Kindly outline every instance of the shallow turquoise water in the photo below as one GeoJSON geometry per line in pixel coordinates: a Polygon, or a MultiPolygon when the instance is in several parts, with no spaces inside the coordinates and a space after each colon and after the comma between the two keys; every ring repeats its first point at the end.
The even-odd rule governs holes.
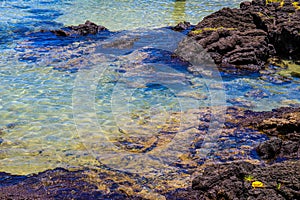
{"type": "MultiPolygon", "coordinates": [[[[119,0],[106,1],[98,0],[60,0],[44,1],[36,0],[24,1],[19,0],[5,1],[6,0],[0,2],[2,3],[1,10],[1,19],[5,23],[19,23],[30,22],[30,23],[42,21],[61,23],[65,25],[72,25],[81,23],[88,19],[105,26],[111,30],[125,30],[143,27],[159,27],[173,25],[184,20],[194,23],[198,22],[205,16],[214,11],[226,6],[238,6],[240,0],[228,1],[191,1],[157,0],[139,1],[127,0],[129,1],[119,0]],[[37,9],[43,9],[48,11],[39,13],[31,12],[37,9]]],[[[50,26],[45,23],[42,23],[37,26],[50,26]]]]}
{"type": "MultiPolygon", "coordinates": [[[[183,112],[189,109],[211,105],[213,95],[221,92],[220,83],[224,85],[226,97],[223,101],[229,105],[240,105],[256,110],[268,110],[281,106],[299,103],[299,78],[284,84],[277,84],[251,77],[223,77],[223,82],[189,74],[186,70],[178,69],[184,65],[167,63],[168,56],[154,50],[142,50],[148,45],[157,45],[163,49],[170,50],[173,39],[171,34],[160,40],[152,36],[160,32],[153,28],[170,26],[184,20],[196,23],[208,14],[225,6],[236,7],[239,1],[194,1],[178,2],[170,1],[83,1],[77,0],[29,1],[14,0],[10,1],[0,1],[0,124],[4,132],[0,136],[3,140],[0,146],[0,171],[23,174],[32,173],[59,166],[63,167],[92,166],[99,163],[90,152],[104,154],[94,141],[108,139],[113,141],[124,132],[129,132],[133,135],[148,134],[159,131],[174,112],[183,112]],[[105,26],[111,30],[131,30],[115,34],[105,34],[102,39],[88,38],[71,41],[47,41],[47,35],[31,34],[41,29],[52,29],[82,23],[88,19],[105,26]],[[146,37],[135,51],[117,50],[103,53],[99,47],[106,41],[110,42],[123,37],[127,40],[133,37],[146,37]],[[247,92],[261,88],[265,94],[261,97],[247,97],[247,92]],[[209,88],[208,83],[214,85],[209,88]]],[[[182,37],[177,34],[176,39],[182,37]]]]}

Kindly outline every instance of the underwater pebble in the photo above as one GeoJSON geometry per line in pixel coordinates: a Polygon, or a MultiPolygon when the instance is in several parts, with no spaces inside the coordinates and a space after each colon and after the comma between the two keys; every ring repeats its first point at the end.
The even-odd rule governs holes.
{"type": "Polygon", "coordinates": [[[268,82],[275,84],[280,84],[289,83],[292,81],[289,78],[278,75],[266,76],[268,75],[264,75],[259,78],[261,79],[268,82]]]}
{"type": "Polygon", "coordinates": [[[263,91],[259,89],[255,89],[257,90],[253,90],[249,91],[243,95],[246,97],[262,98],[264,98],[268,97],[268,94],[263,91]]]}
{"type": "Polygon", "coordinates": [[[14,128],[17,124],[18,123],[10,123],[5,126],[9,129],[10,129],[14,128]]]}
{"type": "Polygon", "coordinates": [[[300,105],[300,101],[296,99],[290,100],[291,99],[288,99],[280,101],[280,104],[284,106],[293,106],[291,107],[295,106],[299,106],[300,105]]]}
{"type": "Polygon", "coordinates": [[[195,99],[200,100],[205,100],[209,97],[207,95],[196,92],[180,92],[182,93],[178,93],[177,96],[180,97],[186,97],[195,99]]]}
{"type": "Polygon", "coordinates": [[[204,140],[198,140],[194,145],[195,149],[200,149],[202,147],[203,141],[204,140]]]}
{"type": "Polygon", "coordinates": [[[224,89],[224,85],[221,83],[213,83],[209,85],[209,88],[212,89],[219,89],[223,90],[224,89]]]}
{"type": "Polygon", "coordinates": [[[227,100],[227,102],[232,104],[238,106],[249,108],[254,107],[254,105],[250,102],[244,99],[240,98],[233,98],[235,99],[231,99],[227,100]]]}

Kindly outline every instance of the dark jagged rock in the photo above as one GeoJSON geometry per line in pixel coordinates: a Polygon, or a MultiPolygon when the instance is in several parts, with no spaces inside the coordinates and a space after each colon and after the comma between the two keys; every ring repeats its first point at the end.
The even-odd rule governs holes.
{"type": "Polygon", "coordinates": [[[88,170],[74,171],[70,171],[60,168],[52,170],[48,170],[39,174],[30,176],[17,176],[4,173],[0,173],[0,199],[142,199],[144,198],[133,195],[129,195],[116,186],[117,182],[111,180],[108,174],[104,173],[95,174],[95,172],[88,170]],[[105,186],[100,186],[105,182],[105,186]]]}
{"type": "Polygon", "coordinates": [[[187,29],[191,27],[191,26],[190,22],[189,22],[183,21],[185,22],[180,22],[179,24],[172,28],[172,30],[179,31],[187,30],[187,29]]]}
{"type": "Polygon", "coordinates": [[[271,140],[261,143],[258,147],[257,145],[256,150],[259,156],[263,159],[269,160],[280,159],[299,159],[300,155],[300,143],[298,139],[298,141],[288,140],[283,140],[279,138],[272,138],[271,140]]]}
{"type": "MultiPolygon", "coordinates": [[[[293,4],[289,0],[285,0],[283,6],[278,3],[270,3],[266,4],[265,0],[255,0],[251,2],[244,2],[240,4],[240,9],[236,9],[224,8],[206,17],[200,22],[189,32],[188,36],[202,46],[205,51],[209,53],[217,65],[222,69],[226,70],[226,68],[232,67],[245,70],[256,71],[263,69],[269,58],[276,56],[287,59],[299,59],[300,53],[300,14],[297,2],[293,4]]],[[[180,28],[183,24],[175,26],[180,28]]],[[[178,29],[174,27],[174,30],[178,29]]]]}
{"type": "Polygon", "coordinates": [[[104,26],[98,25],[92,22],[88,21],[86,21],[85,24],[81,24],[77,26],[69,26],[68,28],[75,32],[76,33],[80,35],[95,34],[96,34],[101,31],[107,30],[104,26]]]}
{"type": "Polygon", "coordinates": [[[265,167],[252,164],[246,162],[225,164],[217,164],[206,168],[202,174],[194,179],[192,183],[192,188],[198,192],[197,199],[264,199],[268,200],[279,199],[300,199],[300,164],[299,160],[294,162],[284,162],[265,167]],[[254,187],[255,185],[254,181],[258,181],[264,184],[259,187],[254,187]]]}
{"type": "Polygon", "coordinates": [[[256,150],[259,156],[263,159],[274,159],[280,152],[282,144],[282,140],[278,138],[272,138],[272,139],[261,144],[256,148],[256,150]]]}
{"type": "Polygon", "coordinates": [[[291,107],[283,107],[281,108],[275,109],[271,111],[261,112],[257,112],[247,111],[247,118],[240,121],[240,125],[257,129],[262,132],[267,134],[270,136],[276,136],[281,138],[285,140],[291,140],[300,141],[300,107],[295,108],[291,107]]]}
{"type": "Polygon", "coordinates": [[[58,36],[64,36],[64,37],[72,35],[79,35],[84,36],[90,34],[96,34],[102,31],[108,30],[104,26],[98,25],[92,22],[88,21],[86,21],[85,24],[81,24],[77,26],[70,26],[65,29],[55,30],[51,30],[51,32],[58,36]]]}
{"type": "MultiPolygon", "coordinates": [[[[288,161],[264,167],[245,162],[225,164],[217,164],[205,168],[203,173],[192,181],[192,187],[163,192],[163,195],[168,199],[299,199],[300,195],[300,168],[299,161],[288,161]],[[254,188],[251,184],[255,181],[260,181],[264,186],[254,188]]],[[[113,175],[90,170],[70,171],[61,168],[53,169],[31,176],[18,176],[5,173],[0,173],[0,199],[149,199],[141,196],[143,193],[138,189],[127,190],[121,185],[127,185],[135,188],[130,181],[122,181],[120,177],[114,180],[113,175]]]]}
{"type": "Polygon", "coordinates": [[[257,147],[256,148],[258,155],[263,159],[267,159],[286,158],[290,159],[293,158],[299,159],[300,151],[300,108],[282,107],[284,108],[274,109],[273,111],[265,112],[256,112],[248,111],[244,114],[244,118],[239,120],[239,126],[244,127],[249,127],[260,131],[266,134],[272,138],[268,141],[264,142],[257,147]]]}

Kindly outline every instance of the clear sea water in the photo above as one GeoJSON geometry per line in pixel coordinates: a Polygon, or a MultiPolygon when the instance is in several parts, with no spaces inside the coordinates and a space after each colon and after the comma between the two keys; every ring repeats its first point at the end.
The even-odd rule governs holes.
{"type": "MultiPolygon", "coordinates": [[[[218,85],[223,84],[226,97],[223,101],[230,105],[239,105],[255,110],[269,110],[282,106],[299,103],[299,79],[294,78],[285,84],[275,84],[269,81],[248,76],[226,76],[213,82],[208,78],[192,75],[175,64],[164,62],[171,55],[163,55],[155,50],[146,49],[147,45],[154,44],[165,50],[175,50],[172,46],[176,41],[169,35],[160,38],[159,28],[174,25],[181,21],[189,21],[195,24],[205,16],[223,7],[237,7],[240,1],[209,1],[137,0],[54,0],[50,1],[36,0],[0,0],[0,129],[0,170],[16,174],[27,174],[57,167],[74,167],[98,165],[97,156],[105,154],[99,146],[94,147],[95,141],[114,140],[126,131],[133,135],[148,134],[161,128],[171,113],[181,112],[201,106],[211,106],[213,93],[221,93],[218,85]],[[121,32],[104,34],[98,38],[93,37],[57,40],[48,34],[37,33],[42,29],[49,30],[84,23],[86,19],[106,27],[110,30],[121,32]],[[133,52],[122,49],[109,51],[98,48],[106,41],[113,41],[122,38],[126,40],[141,37],[145,38],[133,52]],[[253,97],[250,92],[261,88],[260,96],[253,97]],[[127,68],[137,67],[131,73],[127,73],[127,68]],[[208,81],[216,87],[207,88],[208,81]]],[[[181,38],[176,34],[175,39],[181,38]]]]}

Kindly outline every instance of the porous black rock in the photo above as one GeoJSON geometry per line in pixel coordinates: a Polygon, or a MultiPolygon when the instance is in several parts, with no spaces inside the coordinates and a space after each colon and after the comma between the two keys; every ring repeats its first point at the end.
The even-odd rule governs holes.
{"type": "Polygon", "coordinates": [[[300,165],[299,161],[295,161],[291,162],[284,162],[266,166],[255,165],[247,162],[220,164],[216,164],[205,168],[204,172],[192,180],[192,189],[198,193],[191,199],[237,199],[241,200],[252,199],[263,199],[267,200],[280,199],[300,199],[300,165]],[[255,187],[253,183],[254,181],[258,181],[263,184],[259,187],[255,187]]]}
{"type": "MultiPolygon", "coordinates": [[[[232,67],[238,70],[257,71],[264,69],[269,59],[276,56],[282,59],[291,59],[295,60],[299,59],[300,53],[300,13],[298,3],[290,0],[285,0],[283,4],[269,2],[267,5],[265,0],[255,0],[251,2],[242,2],[239,9],[235,8],[224,8],[206,17],[200,22],[189,32],[188,37],[197,42],[202,47],[204,51],[209,53],[217,66],[222,70],[226,71],[232,67]]],[[[193,51],[190,39],[185,45],[186,51],[193,51]]],[[[174,27],[174,30],[180,30],[184,23],[181,23],[174,27]]],[[[175,53],[182,51],[178,50],[175,53]]],[[[184,45],[178,45],[182,47],[184,45]]]]}
{"type": "Polygon", "coordinates": [[[69,26],[63,29],[55,30],[51,30],[51,32],[58,36],[64,36],[64,37],[72,35],[78,35],[85,36],[91,34],[95,35],[96,34],[102,31],[109,30],[103,26],[99,25],[96,24],[87,20],[84,24],[80,24],[77,26],[69,26]]]}

